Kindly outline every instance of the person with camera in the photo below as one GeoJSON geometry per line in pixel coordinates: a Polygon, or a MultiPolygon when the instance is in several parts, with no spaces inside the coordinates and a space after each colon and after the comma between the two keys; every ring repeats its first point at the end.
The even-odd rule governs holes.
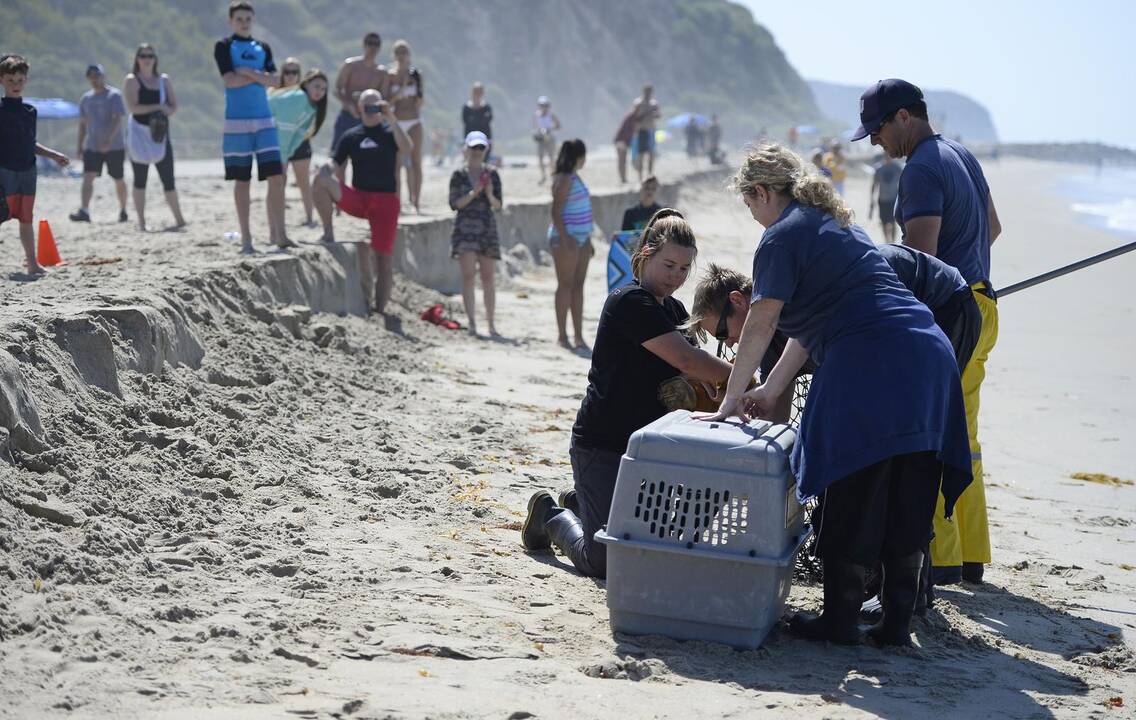
{"type": "Polygon", "coordinates": [[[456,213],[451,241],[452,257],[459,261],[462,275],[462,296],[471,336],[477,336],[475,300],[477,273],[481,278],[488,330],[491,336],[497,335],[494,323],[495,297],[495,261],[501,258],[499,239],[494,212],[501,210],[501,180],[496,170],[485,162],[490,142],[485,133],[476,130],[468,133],[464,142],[465,166],[453,172],[450,180],[449,199],[450,206],[456,213]]]}
{"type": "MultiPolygon", "coordinates": [[[[169,119],[177,110],[178,105],[171,80],[167,74],[159,74],[157,53],[151,44],[144,43],[137,48],[131,73],[126,76],[124,83],[124,98],[131,115],[131,122],[149,131],[151,141],[164,145],[164,152],[155,164],[167,203],[174,217],[176,230],[187,225],[181,211],[174,177],[174,154],[169,135],[169,119]]],[[[150,163],[141,161],[152,157],[130,158],[133,174],[133,199],[139,230],[146,231],[145,210],[145,194],[150,163]]]]}
{"type": "Polygon", "coordinates": [[[375,310],[382,315],[390,298],[393,282],[393,256],[399,213],[399,199],[396,170],[397,156],[411,152],[412,142],[397,121],[392,107],[377,90],[369,89],[360,94],[357,107],[363,123],[343,133],[333,159],[321,168],[313,185],[313,200],[324,228],[323,243],[334,243],[332,211],[333,205],[349,215],[368,220],[371,232],[370,243],[376,257],[375,310]],[[352,183],[349,187],[345,181],[348,159],[352,166],[352,183]]]}

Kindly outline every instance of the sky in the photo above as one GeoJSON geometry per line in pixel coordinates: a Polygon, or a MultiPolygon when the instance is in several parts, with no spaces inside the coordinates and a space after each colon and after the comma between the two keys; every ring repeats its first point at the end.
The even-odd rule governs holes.
{"type": "Polygon", "coordinates": [[[909,2],[854,3],[847,0],[811,0],[808,4],[762,0],[733,0],[749,8],[759,24],[766,26],[792,65],[804,78],[867,86],[884,77],[902,77],[927,90],[953,90],[969,96],[989,109],[1002,142],[1062,142],[1097,141],[1136,149],[1136,0],[984,0],[957,0],[937,3],[909,2]]]}

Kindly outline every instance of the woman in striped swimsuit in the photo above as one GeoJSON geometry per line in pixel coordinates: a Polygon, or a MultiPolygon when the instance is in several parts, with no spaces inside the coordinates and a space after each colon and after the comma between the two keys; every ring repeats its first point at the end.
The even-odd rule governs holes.
{"type": "Polygon", "coordinates": [[[573,139],[564,142],[560,148],[553,177],[551,219],[548,235],[557,275],[557,288],[555,296],[555,307],[559,344],[568,349],[589,349],[583,339],[582,324],[584,287],[588,264],[594,252],[590,237],[593,227],[592,208],[588,189],[577,173],[585,164],[586,148],[583,140],[573,139]],[[569,343],[566,328],[567,315],[570,309],[573,317],[574,343],[569,343]]]}

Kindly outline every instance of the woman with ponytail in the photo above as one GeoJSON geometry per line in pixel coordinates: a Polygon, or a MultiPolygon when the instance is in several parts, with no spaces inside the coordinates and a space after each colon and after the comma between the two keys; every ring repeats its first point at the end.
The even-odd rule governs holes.
{"type": "Polygon", "coordinates": [[[730,365],[695,347],[678,329],[689,319],[683,304],[671,296],[685,283],[697,252],[694,233],[681,213],[667,207],[656,212],[642,233],[640,244],[631,260],[635,283],[611,292],[600,315],[586,391],[572,431],[570,454],[575,489],[556,500],[544,489],[531,496],[522,533],[522,543],[529,551],[558,547],[585,576],[606,577],[605,547],[593,539],[595,532],[607,521],[621,457],[632,433],[667,413],[666,397],[676,380],[685,383],[684,377],[717,385],[730,376],[730,365]]]}
{"type": "Polygon", "coordinates": [[[971,479],[969,446],[958,369],[952,348],[930,312],[901,282],[829,183],[805,167],[797,154],[774,144],[752,149],[732,181],[755,220],[766,229],[755,251],[749,310],[741,329],[737,355],[719,412],[707,419],[768,415],[803,363],[810,357],[818,364],[790,461],[801,499],[821,498],[812,523],[824,569],[824,606],[819,617],[801,613],[794,617],[789,628],[803,638],[855,645],[861,638],[857,623],[867,568],[883,562],[882,619],[867,635],[878,645],[908,645],[924,556],[940,484],[949,509],[971,479]],[[746,393],[746,386],[778,328],[790,339],[778,362],[759,387],[746,393]]]}

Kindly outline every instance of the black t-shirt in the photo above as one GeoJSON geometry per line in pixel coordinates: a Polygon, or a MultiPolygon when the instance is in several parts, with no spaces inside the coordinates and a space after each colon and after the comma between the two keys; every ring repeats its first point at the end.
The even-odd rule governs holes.
{"type": "Polygon", "coordinates": [[[13,171],[25,171],[34,168],[36,164],[35,148],[36,144],[37,112],[32,105],[24,103],[22,98],[0,98],[0,167],[13,171]]]}
{"type": "Polygon", "coordinates": [[[643,347],[641,343],[674,331],[690,317],[682,303],[670,296],[661,304],[649,293],[635,283],[616,290],[608,296],[601,314],[594,345],[588,387],[573,428],[573,443],[582,447],[624,452],[631,434],[667,413],[658,398],[659,384],[682,373],[643,347]]]}
{"type": "Polygon", "coordinates": [[[639,202],[633,207],[627,209],[624,214],[621,226],[621,231],[629,231],[642,230],[651,218],[661,207],[657,202],[649,206],[644,206],[639,202]]]}
{"type": "Polygon", "coordinates": [[[480,131],[486,134],[487,138],[492,138],[491,126],[492,116],[492,108],[487,104],[483,104],[481,107],[475,108],[468,104],[463,105],[462,114],[462,118],[464,129],[464,134],[467,135],[471,132],[476,131],[480,131]]]}
{"type": "Polygon", "coordinates": [[[968,286],[959,271],[935,257],[904,245],[886,244],[877,248],[895,272],[900,282],[906,286],[917,299],[928,307],[933,313],[948,302],[955,293],[967,290],[968,286]]]}
{"type": "Polygon", "coordinates": [[[342,165],[350,158],[352,165],[352,186],[358,190],[370,192],[397,192],[396,169],[397,144],[393,134],[384,123],[371,127],[358,125],[344,133],[337,147],[334,159],[338,165],[342,165]]]}

